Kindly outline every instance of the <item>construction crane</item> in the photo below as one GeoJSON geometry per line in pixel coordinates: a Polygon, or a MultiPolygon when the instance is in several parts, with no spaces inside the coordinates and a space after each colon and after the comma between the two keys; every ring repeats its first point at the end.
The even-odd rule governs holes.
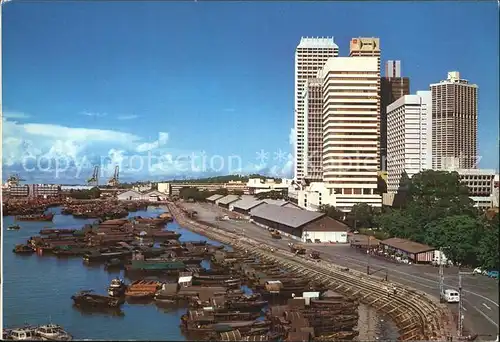
{"type": "Polygon", "coordinates": [[[96,165],[94,168],[91,178],[88,179],[87,182],[89,185],[93,185],[98,186],[99,181],[98,176],[99,178],[99,166],[96,165]]]}
{"type": "Polygon", "coordinates": [[[115,169],[113,177],[109,179],[108,184],[108,186],[116,187],[119,183],[119,166],[115,166],[115,169]]]}
{"type": "Polygon", "coordinates": [[[10,187],[19,185],[19,182],[24,181],[26,180],[20,178],[18,174],[14,174],[10,176],[9,177],[7,180],[7,185],[10,187]]]}

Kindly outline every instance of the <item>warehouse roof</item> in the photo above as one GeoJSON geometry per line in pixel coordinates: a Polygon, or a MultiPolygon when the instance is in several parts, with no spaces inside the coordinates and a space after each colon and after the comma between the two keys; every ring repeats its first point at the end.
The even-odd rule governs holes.
{"type": "Polygon", "coordinates": [[[128,190],[124,192],[117,195],[119,197],[131,197],[129,196],[135,197],[133,196],[138,197],[142,194],[134,190],[128,190]]]}
{"type": "Polygon", "coordinates": [[[225,204],[223,205],[229,204],[236,201],[240,198],[238,195],[228,195],[226,196],[221,198],[217,200],[217,204],[225,204]]]}
{"type": "Polygon", "coordinates": [[[348,232],[348,226],[343,223],[332,218],[327,216],[325,216],[308,224],[304,227],[304,231],[321,232],[348,232]]]}
{"type": "Polygon", "coordinates": [[[251,197],[243,197],[239,200],[233,203],[233,207],[244,210],[249,210],[263,202],[260,200],[255,199],[253,196],[249,196],[251,197]]]}
{"type": "Polygon", "coordinates": [[[302,226],[319,218],[325,215],[324,213],[321,213],[285,207],[269,204],[261,204],[251,210],[250,213],[251,216],[268,220],[274,222],[282,224],[293,228],[297,228],[302,226]]]}
{"type": "Polygon", "coordinates": [[[208,201],[215,201],[224,197],[224,195],[216,194],[213,195],[207,198],[208,201]]]}
{"type": "Polygon", "coordinates": [[[406,239],[398,238],[390,238],[380,242],[381,244],[389,246],[410,253],[416,254],[436,250],[433,247],[415,242],[406,239]]]}

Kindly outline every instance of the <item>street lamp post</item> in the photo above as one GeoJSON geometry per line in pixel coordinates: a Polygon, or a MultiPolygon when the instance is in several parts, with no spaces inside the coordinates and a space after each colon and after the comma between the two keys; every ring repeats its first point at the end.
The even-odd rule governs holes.
{"type": "Polygon", "coordinates": [[[462,338],[463,332],[463,324],[464,316],[463,312],[464,312],[463,308],[462,291],[462,275],[476,275],[472,272],[463,272],[459,271],[458,273],[459,279],[458,288],[459,296],[459,300],[458,327],[457,334],[459,339],[462,338]]]}

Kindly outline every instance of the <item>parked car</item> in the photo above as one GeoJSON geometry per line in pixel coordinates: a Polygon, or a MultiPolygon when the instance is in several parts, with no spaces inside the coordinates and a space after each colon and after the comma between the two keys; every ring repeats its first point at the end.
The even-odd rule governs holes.
{"type": "Polygon", "coordinates": [[[475,268],[473,271],[474,274],[478,274],[487,275],[488,273],[487,271],[483,270],[482,269],[478,267],[479,268],[475,268]]]}
{"type": "Polygon", "coordinates": [[[487,276],[491,278],[498,279],[499,277],[499,271],[489,271],[487,274],[487,276]]]}

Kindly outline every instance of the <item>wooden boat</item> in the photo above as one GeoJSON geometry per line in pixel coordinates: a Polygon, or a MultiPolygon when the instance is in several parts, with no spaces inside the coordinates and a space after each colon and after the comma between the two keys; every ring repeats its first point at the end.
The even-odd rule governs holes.
{"type": "Polygon", "coordinates": [[[123,260],[116,258],[115,258],[108,261],[106,261],[104,265],[105,269],[119,269],[123,268],[125,264],[123,260]]]}
{"type": "Polygon", "coordinates": [[[15,220],[20,221],[52,221],[54,216],[54,214],[52,213],[47,213],[49,214],[29,215],[20,215],[15,217],[15,220]]]}
{"type": "Polygon", "coordinates": [[[75,231],[76,233],[77,229],[61,229],[43,228],[45,229],[41,229],[39,233],[41,235],[49,235],[53,234],[60,235],[65,234],[72,235],[75,231]]]}
{"type": "Polygon", "coordinates": [[[6,229],[12,231],[19,230],[22,228],[18,225],[13,225],[11,226],[10,226],[6,229]]]}
{"type": "Polygon", "coordinates": [[[75,304],[75,305],[85,307],[118,307],[122,305],[124,301],[120,298],[106,296],[94,294],[92,290],[88,290],[86,291],[82,291],[76,294],[71,297],[75,304]]]}
{"type": "Polygon", "coordinates": [[[21,245],[16,245],[14,249],[13,250],[14,253],[19,254],[31,254],[35,252],[35,250],[30,246],[23,244],[19,244],[21,245]]]}
{"type": "Polygon", "coordinates": [[[140,280],[134,282],[126,289],[125,294],[127,300],[138,300],[153,299],[155,294],[161,286],[161,284],[159,281],[151,280],[140,280]]]}
{"type": "Polygon", "coordinates": [[[108,295],[111,297],[120,297],[124,295],[127,288],[127,286],[124,282],[124,281],[118,278],[114,278],[116,279],[111,280],[110,284],[108,288],[108,295]]]}
{"type": "Polygon", "coordinates": [[[132,255],[132,251],[117,251],[113,252],[102,252],[104,253],[96,252],[91,252],[87,253],[83,256],[83,260],[86,262],[98,262],[107,261],[113,259],[122,259],[133,256],[132,255]]]}
{"type": "Polygon", "coordinates": [[[268,301],[262,300],[249,301],[241,300],[237,300],[235,301],[228,301],[226,305],[229,308],[237,311],[238,310],[255,311],[253,310],[259,311],[263,308],[268,305],[268,301]]]}

